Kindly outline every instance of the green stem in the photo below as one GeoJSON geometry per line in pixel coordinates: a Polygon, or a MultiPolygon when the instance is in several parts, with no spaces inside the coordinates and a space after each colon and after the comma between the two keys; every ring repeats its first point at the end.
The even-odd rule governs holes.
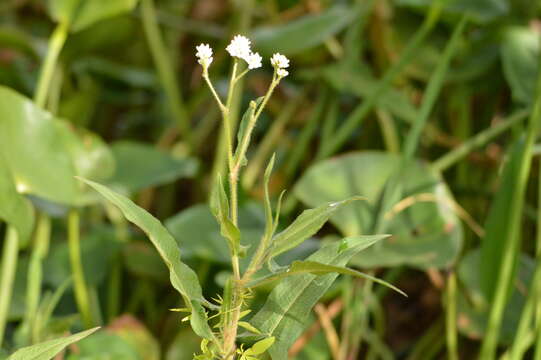
{"type": "Polygon", "coordinates": [[[12,227],[8,225],[6,232],[2,257],[2,263],[0,283],[0,348],[2,346],[10,306],[17,264],[19,247],[19,240],[17,231],[12,227]]]}
{"type": "Polygon", "coordinates": [[[414,59],[418,52],[419,47],[428,35],[436,23],[440,14],[443,1],[439,0],[433,2],[428,14],[423,23],[408,44],[400,58],[387,72],[373,93],[354,110],[348,117],[334,135],[334,139],[326,148],[321,150],[321,154],[320,158],[325,158],[335,153],[347,140],[354,131],[356,127],[360,125],[376,104],[381,97],[388,89],[407,64],[414,59]]]}
{"type": "Polygon", "coordinates": [[[527,110],[520,110],[497,124],[481,132],[464,142],[460,145],[447,153],[432,163],[432,168],[439,172],[443,172],[455,164],[466,156],[475,149],[483,146],[510,128],[527,118],[528,112],[527,110]]]}
{"type": "Polygon", "coordinates": [[[26,303],[25,322],[29,334],[34,333],[34,323],[37,314],[40,301],[43,274],[42,263],[48,251],[50,241],[51,229],[51,221],[47,214],[40,213],[37,220],[35,234],[35,238],[28,268],[26,303]]]}
{"type": "Polygon", "coordinates": [[[535,330],[535,325],[533,321],[535,308],[541,282],[541,263],[538,262],[535,270],[527,300],[523,308],[520,320],[515,335],[514,341],[512,345],[509,357],[509,360],[519,360],[523,359],[524,354],[530,345],[531,341],[527,341],[530,331],[533,324],[535,330]]]}
{"type": "Polygon", "coordinates": [[[177,83],[177,77],[171,59],[168,54],[167,50],[158,25],[156,11],[153,0],[142,0],[141,8],[144,32],[161,82],[167,97],[171,112],[174,117],[185,140],[191,145],[192,138],[192,134],[188,115],[183,103],[182,94],[177,83]]]}
{"type": "Polygon", "coordinates": [[[41,69],[37,86],[34,98],[34,101],[37,106],[43,108],[46,103],[53,76],[58,58],[67,38],[69,25],[65,21],[58,24],[49,40],[49,45],[47,54],[45,60],[41,69]]]}
{"type": "MultiPolygon", "coordinates": [[[[541,287],[540,285],[537,292],[535,295],[536,302],[535,309],[535,313],[534,334],[536,334],[534,342],[535,342],[535,347],[533,360],[541,360],[541,287]]],[[[541,266],[541,167],[540,165],[538,176],[538,205],[537,222],[536,245],[536,255],[537,267],[540,268],[541,266]]]]}
{"type": "Polygon", "coordinates": [[[89,292],[84,275],[84,270],[82,262],[80,244],[80,215],[78,209],[70,209],[68,216],[68,239],[69,255],[74,281],[74,285],[75,299],[85,327],[90,328],[94,324],[91,313],[89,292]]]}
{"type": "Polygon", "coordinates": [[[538,70],[536,85],[535,102],[531,113],[529,119],[524,146],[520,161],[517,167],[517,181],[515,187],[515,193],[509,208],[509,216],[513,217],[508,229],[506,229],[507,236],[499,273],[497,278],[498,280],[490,311],[486,334],[484,338],[479,356],[479,360],[490,360],[495,358],[498,342],[499,334],[504,312],[508,298],[508,293],[513,281],[512,277],[514,273],[516,255],[519,250],[520,242],[520,217],[522,213],[527,182],[530,169],[534,141],[539,132],[541,117],[541,56],[538,63],[538,70]]]}
{"type": "Polygon", "coordinates": [[[456,274],[453,272],[451,272],[448,278],[447,283],[447,288],[445,293],[446,301],[446,336],[447,344],[448,360],[458,360],[459,358],[458,354],[457,335],[457,330],[456,326],[457,320],[456,297],[457,283],[456,274]]]}

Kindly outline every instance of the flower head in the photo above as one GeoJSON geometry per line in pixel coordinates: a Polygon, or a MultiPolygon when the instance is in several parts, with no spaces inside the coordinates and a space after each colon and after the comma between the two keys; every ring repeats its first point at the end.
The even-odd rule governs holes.
{"type": "Polygon", "coordinates": [[[272,56],[271,61],[271,63],[273,67],[280,69],[283,69],[289,67],[289,59],[283,55],[278,53],[276,53],[272,56]]]}
{"type": "Polygon", "coordinates": [[[198,59],[198,63],[202,65],[204,69],[208,68],[209,67],[213,60],[213,51],[211,47],[207,44],[200,44],[200,45],[196,47],[197,53],[196,51],[196,56],[198,59]]]}
{"type": "Polygon", "coordinates": [[[248,64],[248,68],[250,69],[254,69],[258,68],[262,66],[262,57],[257,53],[250,53],[246,59],[245,57],[245,60],[248,64]]]}
{"type": "Polygon", "coordinates": [[[247,60],[251,53],[250,44],[250,40],[242,35],[236,35],[230,43],[226,48],[226,50],[231,56],[243,59],[248,62],[247,60]]]}
{"type": "Polygon", "coordinates": [[[281,78],[286,77],[289,73],[288,71],[282,68],[278,68],[276,71],[276,74],[281,78]]]}

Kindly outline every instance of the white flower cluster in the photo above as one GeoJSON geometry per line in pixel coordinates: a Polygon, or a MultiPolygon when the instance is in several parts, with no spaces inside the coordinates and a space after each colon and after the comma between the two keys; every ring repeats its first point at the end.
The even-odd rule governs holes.
{"type": "Polygon", "coordinates": [[[281,78],[286,76],[289,74],[287,70],[284,69],[289,67],[289,59],[283,55],[279,53],[276,53],[272,56],[271,61],[271,65],[275,68],[276,72],[277,75],[281,78]]]}
{"type": "MultiPolygon", "coordinates": [[[[231,56],[244,60],[247,64],[249,69],[255,69],[262,66],[262,57],[256,52],[251,52],[251,42],[247,37],[240,35],[236,35],[225,49],[231,56]]],[[[206,70],[213,60],[212,56],[213,52],[208,44],[201,44],[196,47],[197,52],[196,54],[198,61],[203,67],[206,70]]],[[[283,55],[276,53],[271,59],[271,65],[275,68],[277,75],[281,78],[287,76],[288,72],[285,68],[289,67],[289,60],[283,55]]]]}
{"type": "Polygon", "coordinates": [[[196,56],[198,59],[198,63],[202,65],[205,70],[209,67],[213,60],[213,51],[211,47],[207,44],[200,44],[200,45],[196,47],[197,53],[196,51],[196,56]]]}

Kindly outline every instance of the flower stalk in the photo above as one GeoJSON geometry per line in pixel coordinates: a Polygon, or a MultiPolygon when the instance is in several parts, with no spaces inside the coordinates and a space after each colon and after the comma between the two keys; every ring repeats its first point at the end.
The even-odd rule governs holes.
{"type": "MultiPolygon", "coordinates": [[[[251,70],[262,66],[260,54],[250,51],[250,40],[238,34],[225,49],[234,59],[225,105],[216,91],[209,76],[208,70],[213,60],[213,52],[208,44],[202,44],[196,47],[196,56],[203,69],[202,75],[221,111],[224,130],[226,138],[229,191],[229,219],[234,227],[238,228],[238,184],[241,170],[250,142],[252,133],[259,118],[280,80],[289,74],[285,69],[289,66],[289,61],[284,55],[276,54],[271,58],[271,63],[274,68],[273,78],[267,91],[260,103],[254,101],[250,102],[249,116],[242,135],[234,150],[234,137],[230,115],[237,82],[251,70]],[[246,69],[240,70],[240,59],[246,63],[246,69]]],[[[239,322],[244,301],[249,290],[246,286],[249,282],[256,269],[260,265],[260,261],[250,265],[248,270],[241,275],[239,259],[241,255],[236,248],[231,247],[231,256],[233,276],[226,287],[222,307],[221,334],[222,344],[216,344],[221,351],[221,358],[227,360],[234,359],[237,350],[236,344],[239,322]]],[[[268,245],[262,243],[260,247],[268,245]]]]}

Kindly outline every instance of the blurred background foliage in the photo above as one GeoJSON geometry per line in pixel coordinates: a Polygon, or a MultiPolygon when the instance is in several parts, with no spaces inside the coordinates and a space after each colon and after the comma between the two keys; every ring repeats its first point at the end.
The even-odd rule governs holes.
{"type": "MultiPolygon", "coordinates": [[[[196,270],[208,298],[214,296],[223,285],[229,267],[226,245],[206,204],[211,181],[223,168],[220,114],[204,84],[194,54],[198,43],[209,43],[216,51],[210,74],[220,93],[226,94],[230,61],[223,49],[235,33],[247,35],[265,59],[277,51],[291,58],[290,75],[282,82],[255,131],[242,183],[240,223],[244,246],[256,243],[264,227],[261,174],[271,153],[278,155],[271,186],[274,197],[285,187],[284,223],[305,208],[362,194],[368,201],[339,210],[319,235],[285,257],[301,259],[337,236],[386,232],[394,236],[356,256],[350,264],[379,275],[409,293],[408,299],[358,280],[340,278],[317,306],[289,354],[298,359],[403,359],[474,358],[482,340],[495,334],[487,323],[501,283],[506,293],[500,331],[495,336],[503,351],[523,353],[535,342],[541,321],[517,331],[528,305],[538,312],[532,277],[539,262],[537,182],[539,146],[521,142],[524,136],[538,136],[525,122],[537,100],[535,95],[540,51],[540,0],[446,0],[442,5],[432,0],[141,0],[87,1],[73,13],[57,5],[70,2],[35,0],[2,0],[0,8],[0,217],[20,233],[20,245],[3,349],[7,351],[61,334],[70,329],[83,327],[70,280],[74,269],[67,237],[69,216],[76,210],[80,217],[82,273],[89,291],[91,321],[106,328],[79,343],[67,359],[190,359],[200,344],[171,308],[179,307],[178,298],[169,285],[167,271],[151,244],[114,209],[76,181],[75,174],[100,181],[127,195],[162,220],[180,244],[183,259],[196,270]],[[45,99],[39,104],[39,71],[66,15],[70,24],[45,99]],[[28,294],[36,267],[42,272],[37,295],[28,294]],[[449,39],[465,15],[468,22],[453,42],[449,39]],[[50,240],[40,244],[39,229],[51,229],[50,240]],[[402,190],[401,199],[388,190],[390,181],[402,190]],[[417,145],[410,134],[418,125],[422,131],[417,145]],[[454,331],[458,331],[459,353],[453,354],[454,331]],[[510,281],[499,269],[511,263],[510,281]],[[416,157],[403,168],[401,154],[416,157]],[[325,319],[333,322],[338,343],[325,319]]],[[[267,63],[246,78],[236,117],[252,100],[265,93],[273,71],[267,63]]],[[[268,288],[253,297],[253,307],[260,307],[268,288]]]]}

